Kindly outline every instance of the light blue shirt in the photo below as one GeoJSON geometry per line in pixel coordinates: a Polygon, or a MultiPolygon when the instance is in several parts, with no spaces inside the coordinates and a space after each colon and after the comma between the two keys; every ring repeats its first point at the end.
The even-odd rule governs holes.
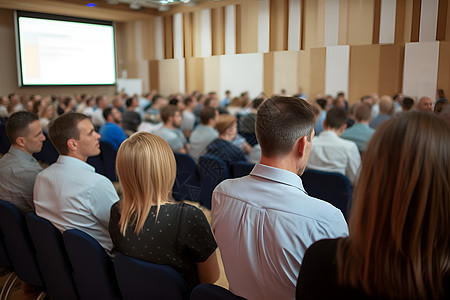
{"type": "Polygon", "coordinates": [[[163,126],[154,133],[159,136],[165,140],[169,145],[171,149],[175,152],[179,152],[182,148],[183,149],[186,142],[186,139],[183,133],[180,129],[176,128],[177,129],[170,129],[166,127],[163,126]]]}
{"type": "Polygon", "coordinates": [[[206,147],[213,141],[218,137],[218,131],[213,128],[209,126],[203,125],[198,125],[194,130],[191,135],[190,140],[190,150],[189,155],[197,162],[199,157],[206,152],[206,147]]]}
{"type": "Polygon", "coordinates": [[[57,162],[41,172],[37,177],[34,188],[34,201],[36,214],[48,220],[62,232],[66,230],[75,228],[83,231],[89,234],[99,242],[106,250],[111,251],[113,246],[109,233],[108,227],[111,207],[119,198],[111,181],[102,175],[95,173],[95,169],[88,164],[76,158],[68,156],[59,156],[57,162]]]}
{"type": "Polygon", "coordinates": [[[369,126],[365,124],[360,123],[356,123],[351,127],[347,129],[342,133],[340,137],[347,140],[354,141],[357,146],[359,151],[364,151],[366,148],[368,142],[375,131],[374,129],[369,126]]]}
{"type": "Polygon", "coordinates": [[[324,201],[308,196],[298,175],[288,171],[260,164],[256,164],[250,175],[239,178],[226,180],[219,184],[214,191],[212,199],[212,227],[218,243],[230,288],[233,293],[248,299],[294,299],[297,279],[304,253],[311,244],[321,239],[343,237],[348,236],[348,228],[341,211],[324,201]]]}

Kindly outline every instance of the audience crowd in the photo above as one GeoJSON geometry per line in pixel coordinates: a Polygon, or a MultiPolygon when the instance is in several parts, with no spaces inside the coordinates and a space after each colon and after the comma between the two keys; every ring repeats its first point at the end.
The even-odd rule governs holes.
{"type": "Polygon", "coordinates": [[[295,96],[276,95],[269,98],[262,93],[252,101],[246,91],[235,97],[228,89],[222,99],[214,92],[203,94],[197,91],[189,95],[173,94],[166,97],[154,91],[142,96],[117,93],[110,99],[106,95],[40,96],[21,97],[14,93],[0,99],[0,113],[11,147],[0,159],[0,199],[11,202],[24,214],[32,212],[48,220],[60,231],[77,228],[93,236],[111,257],[117,252],[142,260],[171,266],[182,275],[191,290],[200,283],[215,283],[219,276],[219,260],[221,255],[230,291],[246,299],[448,299],[450,294],[450,106],[442,90],[438,91],[435,101],[426,96],[416,99],[402,95],[365,95],[350,107],[344,93],[320,96],[309,101],[301,91],[295,96]],[[237,162],[256,164],[249,175],[223,181],[215,188],[212,196],[211,223],[196,206],[181,202],[174,202],[170,193],[178,170],[174,153],[188,154],[197,163],[201,156],[210,155],[222,160],[229,166],[237,162]],[[354,190],[348,226],[341,211],[325,201],[309,196],[300,177],[306,169],[339,173],[347,178],[354,190]],[[111,144],[117,151],[116,167],[120,193],[109,179],[95,172],[86,159],[100,154],[100,141],[111,144]],[[44,169],[32,155],[41,151],[47,137],[60,155],[57,161],[44,169]]]}

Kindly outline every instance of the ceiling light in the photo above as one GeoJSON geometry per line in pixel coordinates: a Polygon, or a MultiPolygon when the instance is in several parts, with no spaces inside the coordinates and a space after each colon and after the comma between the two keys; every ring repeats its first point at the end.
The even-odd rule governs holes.
{"type": "Polygon", "coordinates": [[[139,2],[133,2],[129,4],[129,8],[133,10],[137,10],[141,9],[141,4],[140,6],[139,2]]]}

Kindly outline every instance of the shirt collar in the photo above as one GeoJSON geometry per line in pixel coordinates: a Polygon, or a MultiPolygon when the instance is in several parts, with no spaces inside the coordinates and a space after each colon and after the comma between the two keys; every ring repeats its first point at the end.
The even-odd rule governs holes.
{"type": "Polygon", "coordinates": [[[337,139],[341,138],[334,132],[329,130],[325,130],[320,133],[319,137],[324,138],[328,138],[337,139]]]}
{"type": "Polygon", "coordinates": [[[61,164],[69,165],[74,167],[81,168],[88,171],[93,172],[95,172],[95,168],[92,166],[81,160],[70,156],[64,155],[60,155],[56,163],[61,164]]]}
{"type": "Polygon", "coordinates": [[[250,175],[256,176],[281,183],[282,184],[289,185],[293,187],[297,188],[306,194],[307,194],[303,186],[300,176],[289,171],[273,167],[258,163],[257,163],[251,172],[250,175]]]}
{"type": "Polygon", "coordinates": [[[13,146],[11,146],[9,150],[10,153],[22,160],[26,160],[32,162],[37,162],[37,160],[31,155],[13,146]]]}

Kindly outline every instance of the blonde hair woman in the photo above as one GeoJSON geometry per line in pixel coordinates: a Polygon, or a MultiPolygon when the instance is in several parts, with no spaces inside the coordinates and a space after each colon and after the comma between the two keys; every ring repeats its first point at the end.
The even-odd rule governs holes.
{"type": "Polygon", "coordinates": [[[350,236],[344,239],[319,241],[308,249],[305,255],[299,277],[297,288],[297,298],[304,299],[342,298],[353,299],[381,298],[386,299],[449,299],[450,293],[450,125],[432,114],[414,111],[387,121],[373,135],[363,159],[361,173],[355,189],[349,226],[350,236]]]}
{"type": "Polygon", "coordinates": [[[51,121],[57,117],[57,108],[56,104],[50,102],[45,105],[42,105],[38,113],[40,120],[42,128],[44,131],[48,131],[48,126],[50,122],[51,121]]]}
{"type": "Polygon", "coordinates": [[[119,180],[123,190],[123,199],[111,207],[111,217],[109,225],[109,229],[115,250],[128,256],[158,264],[170,265],[180,273],[191,288],[201,283],[212,283],[217,280],[219,272],[216,254],[217,245],[208,223],[202,211],[193,206],[182,203],[169,203],[169,198],[176,174],[176,163],[173,152],[167,143],[161,137],[145,132],[140,132],[134,134],[122,143],[117,153],[116,166],[119,180]]]}

